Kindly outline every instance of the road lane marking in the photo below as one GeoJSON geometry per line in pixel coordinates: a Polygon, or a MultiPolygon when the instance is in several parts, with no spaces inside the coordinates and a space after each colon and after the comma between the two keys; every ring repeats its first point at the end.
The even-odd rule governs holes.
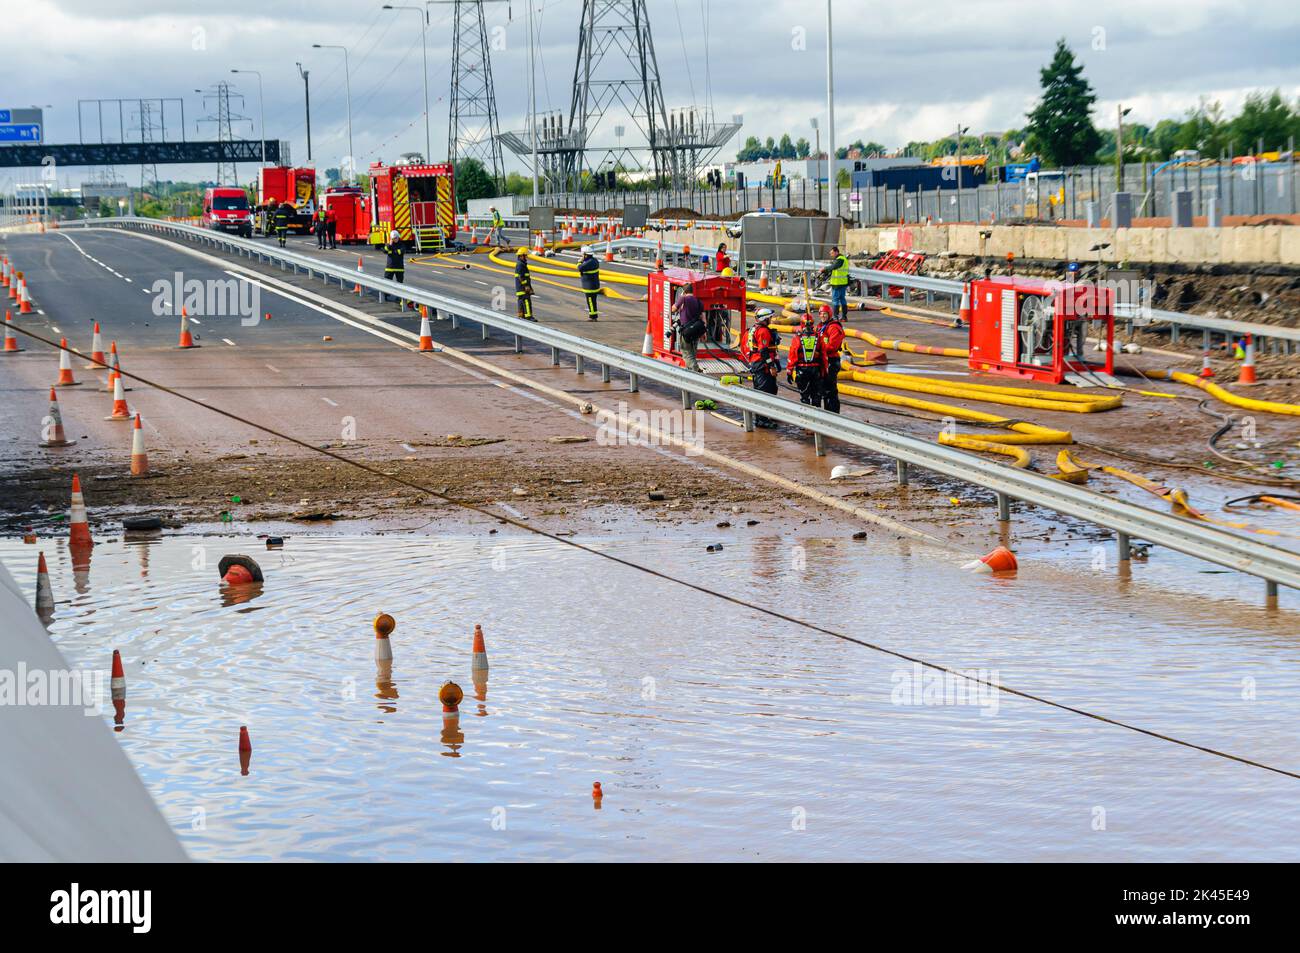
{"type": "Polygon", "coordinates": [[[339,406],[337,403],[330,399],[325,397],[320,398],[328,404],[333,407],[339,406]]]}
{"type": "Polygon", "coordinates": [[[411,453],[417,453],[418,451],[408,443],[401,443],[400,446],[406,450],[411,453]]]}
{"type": "Polygon", "coordinates": [[[222,341],[230,346],[236,346],[235,342],[234,342],[227,338],[221,338],[222,341]]]}
{"type": "Polygon", "coordinates": [[[280,373],[279,369],[270,364],[266,364],[265,366],[272,371],[276,373],[280,373]]]}

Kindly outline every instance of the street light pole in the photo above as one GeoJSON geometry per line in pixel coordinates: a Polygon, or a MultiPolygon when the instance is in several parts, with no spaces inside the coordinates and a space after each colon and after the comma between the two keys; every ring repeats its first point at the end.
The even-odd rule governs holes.
{"type": "Polygon", "coordinates": [[[253,74],[257,76],[259,91],[259,130],[261,141],[261,162],[264,167],[266,166],[266,147],[264,117],[264,101],[262,75],[260,71],[256,70],[250,70],[232,69],[231,72],[236,74],[241,73],[253,74]]]}
{"type": "Polygon", "coordinates": [[[428,88],[427,47],[427,10],[412,6],[401,6],[385,4],[382,9],[391,10],[406,10],[416,12],[421,18],[423,71],[422,71],[424,94],[424,108],[426,132],[426,142],[425,163],[433,162],[431,148],[430,120],[428,88]]]}
{"type": "Polygon", "coordinates": [[[350,181],[356,179],[355,171],[356,161],[353,143],[350,84],[350,72],[347,47],[339,45],[331,45],[313,44],[314,49],[333,49],[342,50],[345,62],[345,83],[347,110],[348,143],[347,170],[350,181]]]}
{"type": "Polygon", "coordinates": [[[310,122],[310,104],[309,81],[309,70],[303,70],[301,63],[296,63],[297,67],[304,84],[306,119],[306,132],[307,154],[308,163],[312,161],[311,131],[310,122]]]}
{"type": "Polygon", "coordinates": [[[529,78],[528,84],[530,109],[529,124],[531,135],[531,154],[533,176],[532,189],[533,205],[540,205],[539,192],[538,159],[536,124],[535,54],[534,45],[534,7],[533,0],[528,0],[527,13],[527,27],[529,35],[528,50],[529,78]]]}
{"type": "MultiPolygon", "coordinates": [[[[811,117],[810,122],[815,134],[816,139],[814,156],[819,165],[821,164],[820,133],[819,122],[817,117],[811,117]]],[[[822,186],[820,173],[817,176],[817,198],[819,212],[822,207],[822,186]]]]}
{"type": "Polygon", "coordinates": [[[1121,104],[1117,104],[1117,126],[1116,149],[1116,192],[1123,192],[1123,118],[1132,110],[1123,108],[1121,104]]]}
{"type": "Polygon", "coordinates": [[[826,44],[828,157],[828,178],[829,190],[828,213],[831,218],[838,217],[839,209],[838,180],[834,169],[836,151],[835,137],[833,66],[833,45],[832,0],[826,0],[827,39],[826,44]]]}

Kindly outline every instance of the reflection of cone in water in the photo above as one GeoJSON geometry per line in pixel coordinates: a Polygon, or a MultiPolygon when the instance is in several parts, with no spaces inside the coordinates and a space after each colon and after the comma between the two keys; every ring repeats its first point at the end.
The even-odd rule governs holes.
{"type": "Polygon", "coordinates": [[[1019,566],[1013,553],[1005,547],[999,546],[989,553],[977,560],[972,561],[962,566],[963,569],[982,574],[1015,572],[1019,566]]]}
{"type": "Polygon", "coordinates": [[[38,557],[38,567],[35,600],[35,613],[44,620],[53,615],[54,609],[54,600],[45,557],[42,551],[38,557]]]}
{"type": "Polygon", "coordinates": [[[96,320],[93,327],[92,349],[89,363],[85,365],[85,369],[90,370],[96,370],[106,365],[106,359],[102,347],[100,325],[96,320]]]}
{"type": "Polygon", "coordinates": [[[148,458],[145,450],[140,416],[136,413],[134,421],[130,472],[132,476],[148,476],[148,458]]]}
{"type": "Polygon", "coordinates": [[[126,421],[132,418],[124,396],[122,380],[120,375],[114,378],[113,401],[112,413],[103,419],[111,421],[126,421]]]}
{"type": "Polygon", "coordinates": [[[50,410],[45,424],[44,433],[46,439],[38,445],[44,448],[66,447],[72,445],[76,442],[67,440],[55,389],[51,386],[50,393],[50,410]]]}
{"type": "Polygon", "coordinates": [[[377,662],[391,662],[393,657],[389,635],[395,630],[395,621],[393,617],[385,613],[381,613],[376,618],[373,623],[376,638],[375,647],[375,658],[377,662]]]}
{"type": "Polygon", "coordinates": [[[419,351],[431,351],[434,349],[428,315],[426,310],[422,315],[421,321],[419,347],[419,351]]]}
{"type": "Polygon", "coordinates": [[[89,592],[90,571],[93,548],[92,544],[71,542],[69,548],[72,564],[74,588],[79,595],[89,592]]]}
{"type": "MultiPolygon", "coordinates": [[[[392,677],[393,662],[389,660],[376,661],[376,697],[382,700],[397,700],[399,695],[392,677]]],[[[380,706],[390,713],[396,711],[396,707],[386,706],[380,706]]]]}
{"type": "Polygon", "coordinates": [[[251,762],[252,746],[247,727],[241,725],[239,735],[238,749],[241,771],[241,775],[246,776],[249,774],[249,766],[251,762]]]}
{"type": "Polygon", "coordinates": [[[88,524],[86,507],[78,475],[74,474],[72,481],[70,513],[70,528],[69,543],[73,546],[93,546],[93,540],[91,536],[88,524]]]}
{"type": "Polygon", "coordinates": [[[190,331],[188,315],[186,306],[182,306],[180,319],[181,321],[179,339],[177,347],[180,349],[189,349],[197,346],[194,342],[190,331]]]}
{"type": "Polygon", "coordinates": [[[62,338],[60,343],[59,374],[54,386],[76,386],[80,383],[74,379],[70,357],[70,353],[67,349],[67,338],[62,338]]]}

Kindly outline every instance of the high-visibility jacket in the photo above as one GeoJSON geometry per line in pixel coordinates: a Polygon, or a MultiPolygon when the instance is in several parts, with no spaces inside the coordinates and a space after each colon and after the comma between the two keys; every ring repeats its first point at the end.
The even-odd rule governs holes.
{"type": "Polygon", "coordinates": [[[768,327],[763,325],[756,325],[747,331],[745,351],[750,361],[765,364],[770,363],[775,359],[780,341],[779,335],[768,327]]]}
{"type": "Polygon", "coordinates": [[[845,255],[841,254],[832,261],[830,277],[829,282],[831,286],[846,286],[849,282],[849,261],[845,255]]]}
{"type": "Polygon", "coordinates": [[[504,223],[501,213],[497,210],[492,213],[492,224],[494,228],[502,228],[504,223]]]}
{"type": "Polygon", "coordinates": [[[840,321],[834,318],[824,320],[818,327],[817,333],[828,361],[839,356],[841,352],[845,336],[844,330],[840,321]]]}
{"type": "Polygon", "coordinates": [[[814,329],[802,329],[793,335],[788,354],[788,368],[815,368],[824,372],[827,368],[826,354],[821,339],[814,329]]]}
{"type": "Polygon", "coordinates": [[[586,255],[581,260],[578,267],[581,282],[581,286],[584,291],[597,291],[600,287],[599,263],[593,255],[586,255]]]}

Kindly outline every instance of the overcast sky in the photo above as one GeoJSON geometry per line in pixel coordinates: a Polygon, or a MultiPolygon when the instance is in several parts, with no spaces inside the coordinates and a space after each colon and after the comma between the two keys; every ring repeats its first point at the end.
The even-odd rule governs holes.
{"type": "MultiPolygon", "coordinates": [[[[975,133],[1020,126],[1038,91],[1038,75],[1059,36],[1072,45],[1099,96],[1098,124],[1111,125],[1117,100],[1133,106],[1132,121],[1149,122],[1183,113],[1205,95],[1234,111],[1249,90],[1280,88],[1291,97],[1300,96],[1300,3],[1266,0],[1240,4],[1207,0],[1093,0],[1087,4],[1009,0],[926,0],[889,4],[835,0],[836,139],[876,140],[891,148],[950,132],[959,120],[975,133]]],[[[424,148],[419,15],[410,11],[385,11],[377,0],[225,0],[220,4],[156,0],[19,0],[6,4],[3,106],[47,105],[47,142],[77,141],[77,100],[99,97],[183,97],[188,138],[214,138],[213,126],[194,127],[213,108],[194,90],[231,79],[243,95],[241,134],[257,139],[258,99],[256,77],[230,74],[232,67],[263,72],[267,138],[290,139],[295,162],[306,160],[303,88],[294,62],[311,71],[313,155],[318,169],[337,165],[347,150],[342,55],[312,48],[313,42],[350,47],[354,138],[359,165],[424,148]]],[[[746,135],[779,137],[785,131],[813,139],[809,118],[825,116],[825,6],[810,0],[717,3],[713,0],[647,0],[667,107],[712,103],[718,116],[744,115],[744,129],[722,154],[730,159],[746,135]]],[[[568,110],[577,45],[581,0],[536,0],[539,24],[538,107],[568,110]]],[[[491,58],[502,129],[521,129],[527,105],[526,0],[488,4],[488,30],[504,44],[491,58]]],[[[446,157],[451,5],[436,5],[427,31],[433,158],[446,157]]],[[[161,167],[160,178],[211,177],[216,170],[161,167]]],[[[127,138],[139,138],[136,109],[126,109],[127,138]]],[[[99,134],[89,107],[82,109],[88,142],[99,134]]],[[[613,114],[594,138],[613,144],[613,114]]],[[[110,108],[104,137],[118,138],[117,115],[110,108]]],[[[179,108],[169,105],[168,129],[179,128],[179,108]]],[[[139,169],[121,169],[128,181],[138,182],[139,169]]],[[[241,167],[241,182],[254,172],[241,167]]]]}

